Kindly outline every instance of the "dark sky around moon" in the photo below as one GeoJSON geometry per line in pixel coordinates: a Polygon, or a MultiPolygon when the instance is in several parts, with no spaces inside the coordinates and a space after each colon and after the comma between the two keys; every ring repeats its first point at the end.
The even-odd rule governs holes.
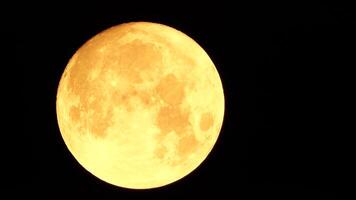
{"type": "Polygon", "coordinates": [[[170,197],[196,197],[226,196],[243,199],[282,197],[337,197],[342,163],[339,139],[343,122],[340,111],[346,109],[342,99],[347,99],[349,94],[351,67],[355,66],[353,49],[355,45],[355,15],[349,5],[325,3],[294,4],[290,3],[231,3],[216,1],[198,3],[177,1],[168,1],[163,4],[142,4],[138,2],[124,3],[117,1],[106,4],[100,1],[75,5],[58,2],[14,6],[17,15],[9,20],[10,30],[16,37],[16,63],[21,70],[22,78],[20,82],[22,103],[25,107],[21,113],[22,121],[21,131],[26,133],[26,159],[26,182],[17,182],[9,191],[21,191],[26,195],[53,197],[72,195],[84,198],[95,197],[102,199],[113,197],[123,199],[166,199],[170,197]],[[161,23],[174,27],[195,39],[206,51],[214,62],[222,79],[226,101],[225,119],[220,137],[210,156],[200,167],[187,177],[166,187],[145,191],[121,189],[103,182],[92,176],[79,165],[66,148],[59,132],[55,110],[55,95],[60,76],[73,53],[88,39],[108,27],[130,21],[149,21],[161,23]]]}

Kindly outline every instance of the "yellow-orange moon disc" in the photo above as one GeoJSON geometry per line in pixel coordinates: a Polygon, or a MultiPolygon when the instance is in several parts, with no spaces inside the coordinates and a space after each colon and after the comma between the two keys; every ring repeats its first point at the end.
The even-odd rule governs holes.
{"type": "Polygon", "coordinates": [[[160,187],[178,180],[190,173],[202,163],[212,149],[217,139],[221,129],[224,113],[224,97],[222,84],[217,70],[206,52],[192,39],[176,29],[160,24],[144,22],[135,22],[122,24],[108,29],[96,35],[79,48],[70,60],[63,73],[58,88],[56,106],[58,123],[63,139],[69,150],[80,164],[91,173],[100,179],[114,185],[127,188],[142,189],[160,187]]]}

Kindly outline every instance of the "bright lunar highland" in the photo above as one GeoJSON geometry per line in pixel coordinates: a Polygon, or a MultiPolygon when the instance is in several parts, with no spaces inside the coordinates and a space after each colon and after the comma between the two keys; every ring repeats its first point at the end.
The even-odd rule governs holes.
{"type": "Polygon", "coordinates": [[[58,87],[56,103],[57,118],[61,134],[66,145],[77,161],[87,170],[100,179],[114,185],[127,188],[140,189],[153,188],[163,186],[178,180],[187,175],[199,166],[211,151],[218,138],[222,125],[224,114],[224,96],[222,84],[216,67],[205,51],[192,39],[183,33],[173,28],[161,24],[144,22],[133,22],[112,27],[98,34],[89,40],[75,52],[64,70],[58,87]]]}

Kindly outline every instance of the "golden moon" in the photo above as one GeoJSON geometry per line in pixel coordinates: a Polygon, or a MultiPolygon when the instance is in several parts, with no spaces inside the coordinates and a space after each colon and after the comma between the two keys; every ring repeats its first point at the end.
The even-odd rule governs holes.
{"type": "Polygon", "coordinates": [[[101,180],[120,187],[136,189],[143,189],[160,187],[176,181],[187,175],[199,166],[211,151],[218,138],[222,125],[224,113],[224,96],[222,84],[216,67],[205,51],[192,39],[180,31],[162,24],[143,22],[133,22],[115,26],[100,33],[89,40],[72,56],[63,73],[58,87],[56,103],[57,118],[62,137],[68,149],[83,167],[101,180]]]}

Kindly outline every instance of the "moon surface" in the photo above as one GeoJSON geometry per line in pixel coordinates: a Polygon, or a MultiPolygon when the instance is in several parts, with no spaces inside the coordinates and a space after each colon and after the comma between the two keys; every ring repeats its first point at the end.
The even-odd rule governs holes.
{"type": "Polygon", "coordinates": [[[208,155],[216,142],[221,129],[224,113],[224,96],[222,84],[217,70],[214,64],[205,51],[192,39],[180,31],[162,24],[143,22],[133,22],[115,26],[97,34],[76,51],[65,68],[58,87],[56,104],[57,116],[60,131],[66,145],[77,161],[87,170],[100,179],[111,184],[125,188],[140,189],[160,187],[178,180],[187,175],[200,165],[208,155]]]}

